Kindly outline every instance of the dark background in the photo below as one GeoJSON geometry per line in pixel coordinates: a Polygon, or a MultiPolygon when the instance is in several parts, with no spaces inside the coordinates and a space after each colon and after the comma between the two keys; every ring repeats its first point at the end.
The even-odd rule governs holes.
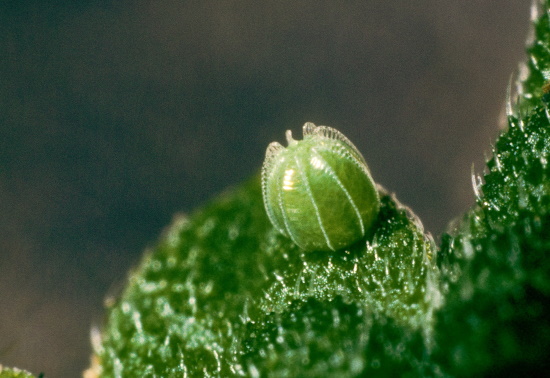
{"type": "Polygon", "coordinates": [[[427,229],[437,236],[449,221],[472,205],[471,165],[481,172],[485,155],[497,134],[508,81],[522,55],[529,22],[529,0],[275,1],[126,1],[69,1],[21,1],[0,3],[0,363],[18,366],[51,377],[76,377],[88,365],[90,325],[101,321],[103,296],[119,283],[176,212],[189,212],[227,187],[239,183],[259,170],[267,143],[284,140],[284,131],[290,127],[299,138],[304,121],[335,126],[351,139],[364,154],[375,180],[394,192],[422,218],[427,229]]]}

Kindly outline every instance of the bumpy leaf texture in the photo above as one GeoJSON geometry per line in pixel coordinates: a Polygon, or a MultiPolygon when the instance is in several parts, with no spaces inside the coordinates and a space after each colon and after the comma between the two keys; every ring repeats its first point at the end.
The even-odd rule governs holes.
{"type": "Polygon", "coordinates": [[[477,203],[442,239],[442,247],[437,251],[430,236],[425,234],[419,221],[393,197],[381,191],[381,211],[371,232],[351,247],[334,252],[304,252],[274,229],[265,215],[258,177],[226,193],[188,217],[177,217],[158,243],[131,274],[121,297],[111,300],[101,342],[95,346],[96,363],[90,371],[106,377],[161,376],[339,376],[483,376],[532,372],[548,364],[550,347],[550,259],[550,125],[545,90],[550,64],[550,27],[548,17],[549,0],[543,0],[533,8],[534,33],[528,49],[529,61],[522,69],[515,92],[509,95],[508,129],[498,138],[484,178],[474,177],[477,203]]]}
{"type": "Polygon", "coordinates": [[[344,376],[353,376],[366,371],[401,368],[405,371],[422,371],[427,368],[424,352],[428,345],[433,325],[432,313],[439,299],[438,278],[433,241],[425,237],[419,225],[387,194],[382,199],[382,208],[375,231],[348,249],[332,252],[304,252],[274,229],[265,215],[258,178],[226,194],[189,218],[177,218],[156,248],[147,255],[136,272],[132,273],[128,286],[121,298],[110,308],[102,345],[98,351],[103,376],[179,376],[183,375],[228,376],[234,375],[315,376],[332,373],[344,376]]]}
{"type": "Polygon", "coordinates": [[[527,375],[548,366],[550,354],[550,222],[550,129],[548,105],[544,87],[547,82],[550,65],[550,27],[548,15],[549,3],[545,1],[533,6],[534,33],[532,45],[528,47],[529,62],[521,67],[515,93],[509,94],[508,115],[508,129],[501,135],[493,149],[493,156],[487,163],[487,172],[483,178],[473,176],[478,203],[451,233],[443,237],[440,262],[446,302],[437,315],[437,359],[453,375],[501,375],[518,374],[527,375]]]}

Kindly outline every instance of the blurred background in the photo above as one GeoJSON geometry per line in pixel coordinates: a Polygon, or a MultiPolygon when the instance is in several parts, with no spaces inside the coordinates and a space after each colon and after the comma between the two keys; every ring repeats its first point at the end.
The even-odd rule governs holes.
{"type": "Polygon", "coordinates": [[[151,246],[176,212],[190,212],[226,188],[235,185],[259,171],[267,144],[275,139],[283,143],[285,130],[290,128],[301,139],[301,125],[307,121],[337,127],[354,142],[366,158],[375,180],[397,195],[402,202],[412,207],[435,236],[474,202],[470,176],[473,162],[478,173],[498,132],[508,81],[524,54],[524,43],[529,27],[529,0],[511,0],[275,1],[240,0],[236,1],[131,0],[113,1],[30,1],[0,1],[0,363],[45,373],[46,377],[76,377],[87,366],[90,353],[89,328],[102,320],[104,295],[121,282],[147,246],[151,246]]]}

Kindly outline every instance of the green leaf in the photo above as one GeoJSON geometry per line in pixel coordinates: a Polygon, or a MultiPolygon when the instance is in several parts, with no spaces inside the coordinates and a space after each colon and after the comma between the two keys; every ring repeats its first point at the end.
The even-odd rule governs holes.
{"type": "Polygon", "coordinates": [[[475,206],[443,236],[439,251],[416,217],[393,198],[380,189],[380,212],[370,233],[348,248],[332,252],[304,252],[274,229],[265,214],[258,177],[224,194],[188,217],[177,217],[156,246],[149,251],[130,277],[121,298],[111,299],[101,343],[95,349],[101,376],[340,376],[474,376],[528,374],[548,365],[550,350],[550,212],[550,129],[547,88],[550,66],[550,45],[549,0],[538,4],[528,62],[509,95],[508,128],[497,140],[483,178],[474,176],[475,206]]]}
{"type": "Polygon", "coordinates": [[[105,377],[138,374],[167,376],[185,373],[228,376],[289,368],[287,361],[295,361],[291,373],[315,375],[324,368],[346,376],[365,369],[385,370],[397,363],[406,371],[423,369],[424,350],[430,347],[434,308],[440,303],[434,243],[423,234],[421,227],[388,194],[381,197],[381,212],[374,232],[348,249],[334,252],[304,252],[273,229],[265,213],[258,178],[228,193],[188,218],[178,218],[154,250],[150,252],[130,278],[128,288],[110,310],[102,345],[98,352],[105,377]],[[394,336],[385,343],[385,349],[374,348],[383,336],[371,337],[372,328],[380,335],[390,333],[394,336]],[[364,348],[377,349],[375,354],[365,353],[364,348]],[[411,345],[420,345],[411,354],[411,345]]]}
{"type": "Polygon", "coordinates": [[[441,350],[441,357],[452,373],[459,375],[481,374],[492,368],[508,370],[512,367],[527,366],[534,368],[546,359],[550,350],[550,324],[547,318],[550,308],[550,215],[550,169],[543,161],[550,158],[550,125],[544,108],[538,108],[524,120],[523,131],[519,127],[517,118],[510,118],[510,130],[500,138],[495,148],[494,157],[488,164],[490,169],[481,188],[484,194],[478,198],[478,206],[469,213],[454,235],[445,237],[440,257],[442,277],[449,286],[445,305],[438,317],[436,333],[441,350]]]}
{"type": "Polygon", "coordinates": [[[519,90],[509,105],[508,128],[499,138],[494,147],[492,157],[487,163],[488,171],[482,179],[474,176],[474,184],[478,193],[476,205],[450,234],[444,236],[439,259],[442,281],[446,287],[446,303],[438,315],[436,332],[438,345],[436,358],[450,373],[461,376],[483,375],[490,371],[497,374],[506,374],[535,372],[548,362],[550,347],[550,325],[547,314],[550,310],[550,169],[550,128],[549,115],[542,88],[548,78],[547,72],[550,67],[550,26],[548,16],[548,2],[544,1],[544,11],[538,11],[534,26],[535,41],[528,49],[529,61],[517,86],[519,90]]]}
{"type": "Polygon", "coordinates": [[[526,62],[520,65],[519,74],[519,78],[515,86],[517,92],[518,110],[524,114],[535,107],[540,106],[540,101],[544,94],[543,89],[544,85],[550,80],[550,25],[548,15],[549,4],[547,0],[539,0],[538,3],[534,1],[531,9],[533,25],[531,34],[528,41],[527,53],[528,55],[526,62]]]}

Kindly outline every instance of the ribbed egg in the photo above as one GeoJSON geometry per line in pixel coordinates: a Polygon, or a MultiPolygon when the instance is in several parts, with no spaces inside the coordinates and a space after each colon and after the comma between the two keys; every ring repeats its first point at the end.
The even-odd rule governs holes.
{"type": "Polygon", "coordinates": [[[380,205],[379,195],[364,158],[354,145],[338,130],[325,126],[316,126],[312,123],[306,123],[303,127],[303,141],[293,140],[290,129],[286,131],[287,148],[276,142],[271,143],[267,149],[262,171],[262,186],[264,203],[269,218],[276,229],[293,240],[302,249],[310,251],[335,251],[346,247],[361,239],[372,225],[378,213],[380,205]]]}

